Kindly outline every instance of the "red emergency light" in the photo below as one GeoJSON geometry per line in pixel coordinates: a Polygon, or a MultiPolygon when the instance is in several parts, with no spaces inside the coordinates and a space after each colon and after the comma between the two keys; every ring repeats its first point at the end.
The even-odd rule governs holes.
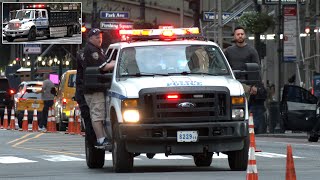
{"type": "Polygon", "coordinates": [[[39,8],[43,8],[47,7],[43,4],[32,4],[34,5],[29,5],[25,7],[28,8],[34,8],[35,9],[39,8]]]}
{"type": "Polygon", "coordinates": [[[177,94],[170,94],[165,97],[169,100],[175,100],[179,99],[179,95],[177,94]]]}

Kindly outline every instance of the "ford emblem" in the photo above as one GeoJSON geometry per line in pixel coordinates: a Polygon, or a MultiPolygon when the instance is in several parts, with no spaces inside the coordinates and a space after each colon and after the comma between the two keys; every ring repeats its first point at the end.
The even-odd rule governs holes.
{"type": "Polygon", "coordinates": [[[177,104],[177,107],[180,108],[192,108],[196,107],[196,104],[189,102],[184,102],[177,104]]]}

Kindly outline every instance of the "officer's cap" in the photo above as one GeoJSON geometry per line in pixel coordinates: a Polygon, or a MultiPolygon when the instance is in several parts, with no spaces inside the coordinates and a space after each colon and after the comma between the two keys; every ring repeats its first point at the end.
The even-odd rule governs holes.
{"type": "Polygon", "coordinates": [[[103,33],[103,31],[101,31],[101,30],[97,28],[94,28],[90,30],[88,34],[88,38],[89,38],[94,35],[100,35],[98,34],[103,33]]]}

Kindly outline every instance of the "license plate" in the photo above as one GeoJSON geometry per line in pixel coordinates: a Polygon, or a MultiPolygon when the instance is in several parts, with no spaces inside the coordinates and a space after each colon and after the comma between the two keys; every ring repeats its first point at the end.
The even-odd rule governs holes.
{"type": "Polygon", "coordinates": [[[198,132],[196,131],[177,131],[177,142],[197,142],[198,140],[198,132]]]}
{"type": "Polygon", "coordinates": [[[13,34],[12,33],[12,37],[15,37],[17,35],[13,34]]]}
{"type": "Polygon", "coordinates": [[[38,104],[32,104],[32,108],[39,108],[41,106],[38,104]]]}

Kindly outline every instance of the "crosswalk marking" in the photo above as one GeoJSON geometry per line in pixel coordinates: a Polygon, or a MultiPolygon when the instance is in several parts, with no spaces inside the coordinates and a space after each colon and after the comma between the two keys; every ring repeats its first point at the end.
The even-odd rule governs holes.
{"type": "MultiPolygon", "coordinates": [[[[105,160],[111,161],[112,159],[112,154],[107,153],[109,154],[107,154],[106,152],[105,156],[105,160]]],[[[134,160],[143,160],[141,158],[135,157],[134,156],[134,160]]]]}
{"type": "Polygon", "coordinates": [[[64,155],[42,155],[44,156],[39,156],[39,158],[49,161],[55,162],[59,162],[74,161],[85,161],[85,159],[78,158],[64,155]]]}
{"type": "MultiPolygon", "coordinates": [[[[85,158],[80,158],[85,156],[85,154],[81,154],[81,157],[75,157],[71,156],[63,155],[42,155],[34,156],[28,159],[20,157],[13,156],[12,154],[5,156],[3,153],[1,157],[0,155],[0,164],[5,164],[26,163],[31,163],[38,162],[40,158],[41,159],[46,161],[55,162],[65,162],[70,161],[68,162],[77,161],[85,161],[85,158]],[[31,159],[37,159],[35,160],[29,160],[31,159]]],[[[193,158],[192,156],[188,155],[169,155],[167,158],[164,153],[159,153],[154,156],[153,159],[158,160],[192,160],[193,158]]],[[[266,152],[257,152],[254,154],[258,157],[267,158],[286,158],[286,154],[281,154],[266,152]]],[[[215,153],[214,153],[212,158],[215,159],[227,159],[228,157],[227,155],[220,153],[219,156],[215,153]]],[[[146,154],[142,154],[139,156],[134,158],[134,160],[149,160],[147,159],[146,154]]],[[[106,152],[105,156],[105,160],[108,161],[112,161],[112,154],[108,152],[106,152]]],[[[293,158],[305,158],[303,157],[297,156],[293,156],[293,158]]]]}
{"type": "MultiPolygon", "coordinates": [[[[182,159],[192,159],[186,156],[175,155],[171,155],[167,157],[166,157],[164,153],[158,153],[160,154],[156,154],[153,158],[153,159],[164,160],[168,160],[172,159],[170,160],[175,159],[175,160],[182,159]]],[[[142,154],[140,155],[146,157],[146,154],[142,154]]]]}
{"type": "Polygon", "coordinates": [[[27,159],[17,157],[13,156],[0,156],[0,163],[4,164],[8,164],[23,163],[29,163],[38,162],[36,161],[35,161],[27,159]]]}

